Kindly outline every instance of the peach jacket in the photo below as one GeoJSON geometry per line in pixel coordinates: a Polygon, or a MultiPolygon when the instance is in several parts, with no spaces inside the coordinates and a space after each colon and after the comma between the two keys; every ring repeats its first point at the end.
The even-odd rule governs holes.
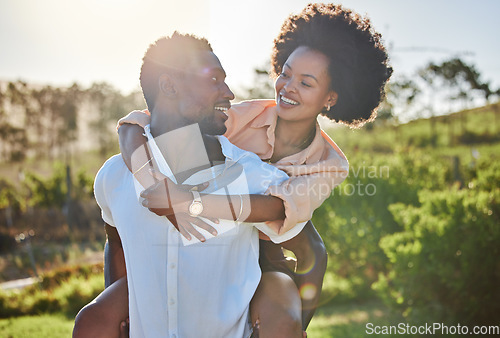
{"type": "MultiPolygon", "coordinates": [[[[349,167],[346,157],[335,143],[317,124],[316,134],[311,144],[305,149],[298,153],[286,157],[272,164],[285,172],[290,176],[288,180],[277,186],[271,186],[266,193],[283,199],[286,218],[282,221],[267,222],[280,224],[268,224],[275,229],[280,229],[280,235],[294,227],[298,223],[310,220],[314,211],[329,197],[333,188],[343,182],[347,176],[349,167]]],[[[277,121],[277,115],[276,104],[274,100],[252,100],[234,104],[227,112],[229,117],[226,123],[227,130],[225,135],[231,143],[242,149],[256,153],[263,161],[271,158],[274,150],[275,132],[277,121]]],[[[119,120],[118,127],[124,123],[137,124],[143,127],[151,122],[148,113],[136,111],[119,120]]]]}

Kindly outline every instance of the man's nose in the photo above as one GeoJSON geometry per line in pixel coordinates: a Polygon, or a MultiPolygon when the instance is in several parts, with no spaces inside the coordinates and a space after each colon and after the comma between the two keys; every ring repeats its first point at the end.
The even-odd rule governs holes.
{"type": "Polygon", "coordinates": [[[224,82],[223,88],[222,88],[224,99],[233,100],[235,97],[233,93],[230,89],[228,85],[224,82]]]}

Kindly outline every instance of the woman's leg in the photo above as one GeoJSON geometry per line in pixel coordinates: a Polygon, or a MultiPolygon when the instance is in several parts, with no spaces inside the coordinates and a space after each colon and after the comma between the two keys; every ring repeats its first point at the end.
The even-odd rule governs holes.
{"type": "Polygon", "coordinates": [[[323,279],[326,271],[327,263],[327,252],[324,244],[320,236],[310,220],[301,232],[296,236],[290,240],[280,244],[285,248],[293,252],[297,258],[294,280],[300,293],[302,304],[302,313],[303,329],[306,329],[318,305],[319,300],[322,288],[323,279]]]}
{"type": "Polygon", "coordinates": [[[253,336],[260,337],[302,337],[301,312],[301,304],[298,290],[293,279],[293,268],[288,268],[281,246],[265,240],[260,240],[260,255],[259,262],[263,273],[262,278],[250,305],[251,317],[254,324],[259,320],[259,334],[253,336]]]}
{"type": "Polygon", "coordinates": [[[327,253],[323,242],[310,220],[301,232],[295,238],[280,244],[285,248],[293,252],[297,259],[296,266],[291,268],[283,255],[281,246],[268,241],[260,241],[260,263],[263,273],[263,277],[251,304],[252,323],[258,319],[260,323],[260,334],[265,337],[268,331],[277,332],[284,327],[293,329],[296,324],[297,317],[301,319],[301,329],[306,329],[316,309],[321,291],[323,278],[326,270],[327,253]],[[301,308],[301,314],[297,315],[297,296],[298,303],[301,308]]]}
{"type": "Polygon", "coordinates": [[[128,316],[128,289],[126,277],[122,277],[107,288],[90,303],[80,310],[76,317],[73,333],[73,337],[91,337],[96,338],[101,337],[105,338],[120,337],[123,330],[120,325],[128,316]]]}
{"type": "Polygon", "coordinates": [[[294,282],[290,276],[284,273],[275,271],[263,273],[261,281],[253,298],[250,307],[252,323],[259,321],[259,338],[275,337],[294,338],[292,337],[302,338],[301,302],[297,288],[294,282]]]}

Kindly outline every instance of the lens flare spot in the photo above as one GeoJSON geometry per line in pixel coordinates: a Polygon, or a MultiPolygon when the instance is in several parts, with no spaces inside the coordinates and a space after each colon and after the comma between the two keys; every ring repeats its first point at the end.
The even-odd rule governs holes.
{"type": "Polygon", "coordinates": [[[310,283],[305,283],[307,284],[302,285],[299,292],[302,299],[306,300],[310,300],[314,298],[316,296],[317,290],[316,286],[314,284],[310,283]]]}
{"type": "Polygon", "coordinates": [[[316,263],[316,257],[313,257],[312,261],[306,266],[297,267],[296,272],[294,273],[301,275],[305,275],[311,272],[314,267],[315,267],[316,263]]]}

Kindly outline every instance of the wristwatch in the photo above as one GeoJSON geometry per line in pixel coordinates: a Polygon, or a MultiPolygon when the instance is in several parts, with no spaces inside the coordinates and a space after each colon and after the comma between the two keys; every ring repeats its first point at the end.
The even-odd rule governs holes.
{"type": "Polygon", "coordinates": [[[194,187],[194,188],[190,190],[193,195],[193,200],[188,209],[190,216],[195,217],[199,216],[203,211],[203,206],[200,194],[199,193],[196,188],[198,187],[194,187]]]}

